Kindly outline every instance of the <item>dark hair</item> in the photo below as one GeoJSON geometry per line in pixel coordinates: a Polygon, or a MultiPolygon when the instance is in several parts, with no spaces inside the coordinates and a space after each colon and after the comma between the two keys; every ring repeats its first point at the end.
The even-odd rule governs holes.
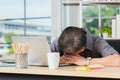
{"type": "Polygon", "coordinates": [[[73,53],[81,49],[86,46],[86,33],[83,29],[76,27],[72,26],[68,26],[70,27],[65,28],[63,32],[61,34],[58,41],[59,47],[60,49],[64,51],[68,50],[69,52],[73,53]]]}

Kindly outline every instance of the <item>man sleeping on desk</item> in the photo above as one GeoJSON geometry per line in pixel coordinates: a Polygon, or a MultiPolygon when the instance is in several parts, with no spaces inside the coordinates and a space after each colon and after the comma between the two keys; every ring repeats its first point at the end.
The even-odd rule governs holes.
{"type": "Polygon", "coordinates": [[[105,66],[120,66],[120,56],[118,52],[105,41],[105,40],[98,36],[92,34],[85,28],[80,28],[73,26],[68,26],[61,34],[59,38],[55,39],[51,45],[51,51],[54,52],[60,52],[61,57],[60,59],[60,63],[69,64],[73,64],[81,66],[89,65],[94,64],[99,64],[105,66]]]}

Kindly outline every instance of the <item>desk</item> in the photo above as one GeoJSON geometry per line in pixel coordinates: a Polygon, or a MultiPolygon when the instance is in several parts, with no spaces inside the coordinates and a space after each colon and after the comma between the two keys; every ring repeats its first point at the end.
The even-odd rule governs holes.
{"type": "Polygon", "coordinates": [[[15,69],[15,67],[0,67],[0,80],[68,80],[66,79],[73,80],[95,80],[93,79],[98,80],[100,80],[104,78],[104,79],[109,80],[119,79],[120,80],[120,67],[106,67],[102,70],[94,71],[80,71],[79,69],[79,71],[75,69],[77,67],[75,66],[71,66],[59,67],[59,69],[55,70],[49,70],[48,67],[41,67],[29,66],[28,69],[15,69]]]}

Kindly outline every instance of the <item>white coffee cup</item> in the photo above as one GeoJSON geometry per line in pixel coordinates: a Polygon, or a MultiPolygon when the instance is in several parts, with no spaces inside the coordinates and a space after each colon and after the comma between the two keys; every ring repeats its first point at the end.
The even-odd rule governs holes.
{"type": "Polygon", "coordinates": [[[58,52],[50,52],[47,54],[48,60],[48,65],[49,69],[55,70],[56,69],[59,67],[60,55],[60,53],[58,52]]]}

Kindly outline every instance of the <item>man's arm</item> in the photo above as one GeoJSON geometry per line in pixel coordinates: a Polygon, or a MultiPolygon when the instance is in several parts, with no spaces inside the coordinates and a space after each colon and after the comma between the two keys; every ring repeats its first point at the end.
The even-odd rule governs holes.
{"type": "Polygon", "coordinates": [[[103,58],[95,58],[91,59],[90,63],[93,64],[101,64],[105,66],[120,66],[120,56],[118,52],[111,46],[106,42],[108,41],[106,41],[100,37],[98,36],[93,36],[93,40],[94,44],[92,45],[94,45],[94,49],[103,56],[101,57],[103,58]]]}
{"type": "MultiPolygon", "coordinates": [[[[93,64],[99,64],[105,66],[118,67],[120,67],[120,55],[118,54],[112,54],[114,55],[105,56],[107,57],[97,58],[92,58],[90,61],[90,65],[93,64]]],[[[87,61],[86,58],[85,58],[81,56],[72,56],[70,57],[61,57],[61,63],[71,64],[75,64],[80,66],[87,65],[87,61]]]]}
{"type": "Polygon", "coordinates": [[[117,66],[115,67],[120,66],[120,55],[118,54],[113,54],[105,57],[99,58],[94,58],[90,60],[90,64],[100,64],[106,66],[117,66]]]}

